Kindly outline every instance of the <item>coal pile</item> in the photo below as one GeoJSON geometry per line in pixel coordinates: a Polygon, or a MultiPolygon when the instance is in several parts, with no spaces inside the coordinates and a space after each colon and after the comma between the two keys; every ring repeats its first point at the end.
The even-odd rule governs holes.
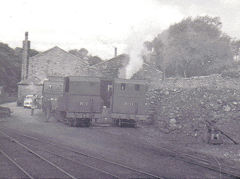
{"type": "MultiPolygon", "coordinates": [[[[155,115],[154,121],[154,125],[161,131],[167,134],[171,134],[176,136],[176,138],[181,137],[188,137],[193,139],[199,142],[206,142],[206,137],[208,129],[209,123],[215,126],[236,140],[240,142],[240,138],[238,134],[240,130],[240,91],[236,89],[202,87],[197,87],[195,88],[170,88],[152,89],[148,91],[147,98],[151,113],[155,115]]],[[[227,139],[223,139],[227,141],[228,143],[227,139]]]]}

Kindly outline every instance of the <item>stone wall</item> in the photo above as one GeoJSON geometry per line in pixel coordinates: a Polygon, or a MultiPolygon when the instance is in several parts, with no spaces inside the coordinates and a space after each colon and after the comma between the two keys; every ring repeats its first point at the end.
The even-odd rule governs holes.
{"type": "Polygon", "coordinates": [[[149,64],[145,63],[143,63],[142,68],[132,76],[132,79],[139,79],[144,80],[157,81],[157,82],[161,81],[163,74],[162,72],[149,64]]]}
{"type": "MultiPolygon", "coordinates": [[[[240,142],[240,136],[237,134],[240,129],[240,78],[226,78],[219,75],[212,75],[210,76],[193,78],[183,79],[168,79],[164,81],[157,81],[153,82],[147,96],[148,101],[150,105],[150,108],[155,116],[155,124],[159,129],[161,131],[165,133],[172,134],[176,140],[186,137],[192,138],[192,141],[199,142],[206,142],[206,135],[208,131],[209,124],[221,130],[236,140],[240,142]]],[[[228,138],[224,138],[224,142],[231,143],[228,138]]]]}
{"type": "Polygon", "coordinates": [[[216,75],[204,76],[188,78],[169,78],[163,81],[161,80],[154,80],[152,83],[152,88],[167,88],[171,89],[176,88],[185,88],[187,89],[191,88],[204,87],[209,87],[214,89],[219,88],[217,89],[225,88],[240,89],[240,79],[238,78],[222,77],[222,76],[218,74],[216,75]]]}

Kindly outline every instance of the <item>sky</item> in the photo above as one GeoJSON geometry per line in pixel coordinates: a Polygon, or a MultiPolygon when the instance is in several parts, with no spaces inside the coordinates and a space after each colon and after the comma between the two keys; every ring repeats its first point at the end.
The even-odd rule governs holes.
{"type": "Polygon", "coordinates": [[[240,0],[0,0],[0,21],[1,25],[0,32],[0,42],[7,43],[11,48],[21,47],[25,31],[29,31],[29,39],[31,42],[31,48],[41,51],[48,50],[56,45],[65,50],[86,48],[91,55],[96,55],[104,59],[109,59],[113,57],[114,53],[114,47],[118,47],[118,53],[130,53],[135,48],[142,48],[138,45],[147,40],[151,40],[155,36],[165,30],[172,24],[180,22],[182,19],[190,16],[195,17],[200,15],[219,16],[223,24],[222,30],[229,35],[234,38],[240,39],[240,0]]]}

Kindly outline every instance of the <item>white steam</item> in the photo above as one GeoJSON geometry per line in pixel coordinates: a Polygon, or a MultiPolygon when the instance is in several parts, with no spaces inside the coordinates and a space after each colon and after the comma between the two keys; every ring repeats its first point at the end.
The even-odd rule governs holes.
{"type": "Polygon", "coordinates": [[[146,54],[146,50],[144,46],[144,42],[147,41],[152,41],[154,37],[155,37],[161,32],[159,28],[151,26],[150,24],[148,27],[146,23],[145,25],[149,28],[145,28],[145,30],[140,32],[140,31],[133,30],[133,32],[127,40],[127,42],[126,42],[128,45],[127,50],[126,50],[129,55],[129,62],[125,69],[126,73],[126,78],[129,79],[137,72],[140,70],[143,64],[143,60],[142,56],[146,54]]]}

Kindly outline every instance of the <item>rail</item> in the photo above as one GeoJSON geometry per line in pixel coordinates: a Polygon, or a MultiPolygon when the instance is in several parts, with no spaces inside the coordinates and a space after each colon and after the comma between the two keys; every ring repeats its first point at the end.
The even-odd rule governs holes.
{"type": "MultiPolygon", "coordinates": [[[[103,159],[75,150],[65,146],[60,145],[52,141],[43,141],[35,137],[30,136],[18,133],[17,134],[18,136],[22,136],[39,142],[44,144],[48,144],[65,150],[80,155],[97,160],[103,162],[120,167],[124,168],[137,173],[146,175],[147,176],[153,178],[157,178],[162,179],[165,177],[155,175],[141,170],[135,169],[126,165],[111,161],[103,159]]],[[[89,165],[78,162],[66,157],[62,156],[59,155],[53,152],[51,152],[47,150],[42,150],[42,151],[50,153],[55,156],[63,158],[72,162],[74,162],[78,164],[83,165],[90,168],[94,169],[101,172],[112,176],[115,178],[122,178],[106,171],[89,165]]],[[[0,129],[0,133],[4,133],[1,131],[0,129]]],[[[13,140],[19,142],[15,139],[13,139],[13,140]]],[[[32,146],[30,147],[34,147],[36,146],[32,146]]],[[[16,133],[16,132],[17,131],[13,132],[16,133]]],[[[6,134],[5,134],[5,135],[9,136],[6,134]]]]}

